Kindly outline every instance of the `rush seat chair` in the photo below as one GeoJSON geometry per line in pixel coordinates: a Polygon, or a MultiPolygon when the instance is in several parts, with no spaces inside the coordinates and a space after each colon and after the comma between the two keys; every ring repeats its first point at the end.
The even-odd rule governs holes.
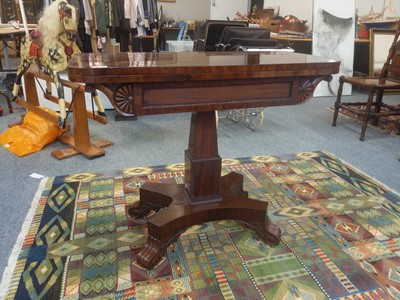
{"type": "Polygon", "coordinates": [[[332,126],[336,126],[339,109],[349,107],[355,108],[355,112],[362,119],[362,124],[361,133],[359,139],[364,142],[365,134],[369,122],[371,119],[373,125],[377,125],[380,117],[387,116],[400,115],[400,108],[383,102],[384,93],[397,90],[400,91],[400,22],[398,22],[396,31],[393,42],[389,50],[388,56],[378,77],[349,77],[341,76],[339,79],[339,84],[336,102],[335,101],[333,120],[332,126]],[[364,102],[341,102],[342,91],[344,83],[350,84],[364,90],[368,91],[368,99],[364,102]],[[381,110],[382,106],[386,108],[385,110],[381,110]]]}

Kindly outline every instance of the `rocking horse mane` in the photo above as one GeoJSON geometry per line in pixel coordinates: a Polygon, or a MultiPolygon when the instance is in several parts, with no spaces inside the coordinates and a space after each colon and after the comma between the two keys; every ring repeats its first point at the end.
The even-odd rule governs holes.
{"type": "Polygon", "coordinates": [[[48,48],[57,43],[57,37],[64,29],[59,10],[60,3],[65,2],[70,2],[66,0],[56,0],[49,5],[46,9],[44,9],[38,22],[38,25],[36,29],[40,34],[42,38],[43,48],[48,48]]]}

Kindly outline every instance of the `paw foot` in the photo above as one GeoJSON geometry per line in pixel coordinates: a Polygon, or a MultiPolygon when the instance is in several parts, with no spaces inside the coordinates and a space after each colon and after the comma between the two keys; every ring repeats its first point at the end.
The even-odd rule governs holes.
{"type": "Polygon", "coordinates": [[[139,253],[137,257],[137,262],[144,267],[149,270],[153,268],[153,267],[157,265],[161,259],[163,250],[163,246],[162,242],[150,236],[148,236],[147,242],[145,246],[139,253]]]}
{"type": "Polygon", "coordinates": [[[279,227],[269,222],[265,224],[264,231],[264,238],[266,243],[271,246],[276,246],[279,244],[281,235],[281,231],[279,227]]]}

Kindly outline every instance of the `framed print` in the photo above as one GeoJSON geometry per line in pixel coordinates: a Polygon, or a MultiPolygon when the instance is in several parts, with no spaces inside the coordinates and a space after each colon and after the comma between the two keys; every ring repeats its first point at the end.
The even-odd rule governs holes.
{"type": "Polygon", "coordinates": [[[378,77],[383,65],[386,61],[389,53],[389,50],[393,42],[394,37],[396,30],[389,29],[385,29],[372,28],[370,31],[370,47],[369,70],[369,77],[378,77]]]}

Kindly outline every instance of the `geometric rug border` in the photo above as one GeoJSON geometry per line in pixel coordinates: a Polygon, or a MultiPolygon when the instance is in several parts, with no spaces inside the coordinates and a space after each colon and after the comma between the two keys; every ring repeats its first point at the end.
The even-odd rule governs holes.
{"type": "MultiPolygon", "coordinates": [[[[340,158],[339,158],[334,154],[330,152],[325,150],[321,150],[320,152],[324,153],[335,158],[337,160],[345,165],[346,165],[350,166],[353,170],[357,172],[361,175],[367,178],[371,179],[380,185],[385,189],[394,194],[395,195],[400,197],[400,191],[397,191],[391,188],[382,182],[378,179],[363,171],[356,167],[352,164],[340,158]]],[[[317,152],[319,151],[304,151],[307,152],[317,152]]]]}
{"type": "Polygon", "coordinates": [[[34,215],[39,203],[42,193],[45,189],[47,183],[55,177],[45,177],[41,178],[41,179],[37,190],[32,201],[31,206],[22,225],[20,232],[17,238],[16,244],[14,246],[3,274],[0,284],[0,299],[2,299],[6,296],[10,286],[13,273],[16,266],[17,260],[19,255],[22,248],[23,243],[27,234],[33,219],[34,215]]]}

